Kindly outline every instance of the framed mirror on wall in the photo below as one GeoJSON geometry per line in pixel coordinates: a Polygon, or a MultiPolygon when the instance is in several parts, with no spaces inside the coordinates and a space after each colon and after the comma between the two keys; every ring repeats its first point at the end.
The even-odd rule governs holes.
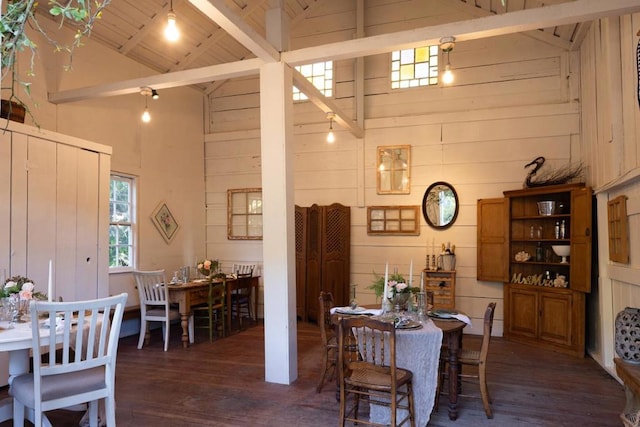
{"type": "Polygon", "coordinates": [[[242,189],[231,189],[227,190],[227,207],[228,213],[227,228],[229,240],[262,240],[263,236],[262,199],[262,192],[261,188],[246,188],[242,189]]]}
{"type": "Polygon", "coordinates": [[[396,145],[394,146],[381,146],[377,147],[377,194],[410,194],[410,162],[411,145],[396,145]]]}
{"type": "Polygon", "coordinates": [[[425,220],[432,228],[441,229],[445,229],[453,225],[457,217],[459,208],[459,203],[457,193],[452,185],[442,181],[439,181],[432,184],[428,187],[424,195],[422,203],[422,210],[425,220]]]}

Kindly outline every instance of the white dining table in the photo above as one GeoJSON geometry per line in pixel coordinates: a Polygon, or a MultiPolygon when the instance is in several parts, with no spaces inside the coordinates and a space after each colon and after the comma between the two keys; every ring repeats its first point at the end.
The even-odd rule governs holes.
{"type": "MultiPolygon", "coordinates": [[[[434,324],[432,320],[427,318],[421,322],[423,326],[419,329],[396,329],[396,366],[410,370],[413,374],[413,386],[415,421],[415,426],[424,427],[429,421],[431,412],[433,408],[438,378],[438,368],[443,331],[434,324]]],[[[389,407],[377,405],[370,405],[370,422],[385,424],[390,424],[390,412],[389,407]]],[[[402,419],[406,415],[406,411],[398,410],[397,419],[402,419]]]]}
{"type": "MultiPolygon", "coordinates": [[[[14,378],[25,373],[29,373],[29,361],[32,344],[32,331],[30,322],[22,323],[15,323],[13,328],[9,328],[9,321],[0,321],[0,351],[9,353],[9,386],[11,387],[14,378]]],[[[13,418],[13,399],[9,397],[0,401],[0,423],[13,418]]],[[[25,418],[33,422],[33,413],[26,413],[25,418]]],[[[51,425],[45,416],[45,426],[51,425]]],[[[11,388],[8,392],[11,393],[11,388]]]]}

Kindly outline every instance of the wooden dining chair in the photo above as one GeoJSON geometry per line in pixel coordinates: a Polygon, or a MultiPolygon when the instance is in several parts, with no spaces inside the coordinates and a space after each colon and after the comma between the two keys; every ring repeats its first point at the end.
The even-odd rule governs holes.
{"type": "Polygon", "coordinates": [[[353,316],[340,319],[338,337],[338,369],[340,380],[340,420],[339,425],[344,426],[347,421],[358,424],[381,425],[358,417],[360,399],[365,400],[372,404],[390,407],[390,425],[394,427],[404,425],[407,421],[413,427],[415,426],[415,414],[413,394],[412,371],[396,367],[396,340],[395,327],[392,322],[385,322],[365,316],[353,316]],[[349,350],[349,343],[353,335],[358,340],[359,356],[349,350]],[[409,413],[398,421],[398,410],[405,410],[409,413]],[[349,408],[346,401],[352,394],[353,402],[349,408]]]}
{"type": "Polygon", "coordinates": [[[226,328],[225,329],[226,320],[225,312],[226,290],[226,283],[223,279],[223,282],[209,283],[208,290],[208,300],[206,304],[198,306],[192,307],[194,319],[194,328],[205,328],[209,330],[209,339],[212,343],[214,330],[218,331],[218,337],[224,337],[226,328]]]}
{"type": "MultiPolygon", "coordinates": [[[[486,367],[495,309],[496,303],[491,301],[485,310],[483,326],[483,336],[481,346],[479,350],[461,348],[459,352],[458,359],[460,365],[477,368],[477,373],[462,373],[461,369],[459,376],[460,380],[466,382],[470,379],[477,381],[480,389],[480,395],[460,393],[459,396],[464,397],[481,398],[486,415],[489,419],[493,418],[492,410],[490,405],[492,401],[489,393],[487,384],[486,367]]],[[[448,363],[447,356],[443,354],[440,361],[440,369],[438,389],[436,400],[436,408],[439,401],[439,394],[446,394],[442,390],[447,374],[446,364],[448,363]]]]}
{"type": "MultiPolygon", "coordinates": [[[[251,308],[251,296],[252,286],[242,286],[235,290],[234,290],[231,296],[231,305],[232,315],[238,318],[240,328],[242,328],[243,317],[249,317],[252,321],[253,319],[251,308]]],[[[236,275],[237,279],[240,280],[251,278],[258,265],[254,264],[245,264],[235,263],[233,266],[233,271],[236,275]]]]}
{"type": "Polygon", "coordinates": [[[330,309],[334,306],[332,292],[325,292],[321,291],[318,300],[320,317],[319,323],[322,346],[322,357],[321,368],[322,370],[319,382],[316,388],[316,392],[320,393],[327,378],[327,374],[330,373],[329,380],[334,378],[338,355],[337,352],[337,337],[335,331],[335,327],[332,322],[330,309]]]}
{"type": "MultiPolygon", "coordinates": [[[[170,305],[168,294],[167,283],[164,270],[144,271],[137,270],[132,273],[136,281],[140,303],[141,318],[140,321],[140,332],[138,344],[138,349],[142,349],[144,342],[149,340],[148,322],[161,322],[162,326],[164,345],[164,351],[168,350],[170,326],[171,322],[182,319],[178,309],[170,305]]],[[[190,316],[188,328],[189,332],[189,341],[193,344],[193,316],[190,316]]]]}
{"type": "Polygon", "coordinates": [[[43,426],[43,412],[89,403],[89,422],[92,427],[98,427],[98,400],[105,399],[106,426],[116,427],[115,406],[115,386],[116,358],[122,319],[128,294],[124,293],[116,296],[86,301],[66,302],[50,302],[33,300],[30,304],[33,360],[33,372],[16,377],[12,383],[14,426],[24,426],[25,407],[33,411],[35,427],[43,426]],[[57,339],[50,339],[50,335],[62,335],[57,339]],[[56,360],[57,353],[62,358],[56,360]]]}

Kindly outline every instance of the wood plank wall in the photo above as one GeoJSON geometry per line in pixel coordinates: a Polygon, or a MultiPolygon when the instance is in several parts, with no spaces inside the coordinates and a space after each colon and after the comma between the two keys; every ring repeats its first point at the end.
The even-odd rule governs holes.
{"type": "MultiPolygon", "coordinates": [[[[478,198],[501,197],[503,191],[521,188],[527,172],[523,166],[539,155],[545,156],[550,167],[562,167],[580,154],[580,106],[571,94],[579,87],[579,64],[568,52],[524,35],[511,35],[457,44],[450,57],[457,79],[452,87],[433,87],[391,91],[389,81],[389,54],[365,58],[365,138],[359,141],[335,126],[337,142],[329,146],[325,141],[328,124],[323,113],[309,102],[294,105],[295,201],[302,206],[338,202],[352,207],[352,283],[357,283],[360,303],[372,303],[376,298],[367,288],[373,279],[372,272],[383,273],[385,261],[407,275],[411,259],[416,273],[423,266],[428,245],[451,241],[457,248],[457,306],[471,315],[475,321],[472,333],[481,333],[481,318],[488,301],[499,301],[494,330],[496,335],[502,335],[502,284],[476,281],[476,203],[478,198]],[[456,225],[445,231],[434,231],[421,219],[420,236],[367,236],[366,205],[420,205],[425,190],[431,183],[442,180],[451,183],[457,190],[461,206],[456,225]],[[377,145],[408,144],[412,146],[411,191],[409,195],[376,195],[375,154],[377,145]]],[[[206,138],[207,256],[219,257],[227,267],[237,261],[261,261],[261,243],[253,241],[230,241],[226,239],[226,190],[232,188],[261,187],[258,77],[230,80],[209,96],[209,133],[206,138]]],[[[381,0],[366,3],[365,31],[368,35],[466,18],[458,8],[448,7],[446,2],[426,2],[381,0]]],[[[325,1],[292,30],[292,48],[350,39],[355,31],[355,2],[325,1]]],[[[345,112],[355,117],[354,60],[336,63],[336,101],[345,112]]]]}
{"type": "Polygon", "coordinates": [[[588,178],[597,193],[598,209],[598,268],[600,275],[588,306],[588,329],[593,331],[587,344],[588,351],[603,366],[613,373],[615,316],[626,307],[640,307],[640,210],[640,111],[638,107],[636,48],[638,43],[637,32],[640,27],[640,13],[616,18],[603,19],[593,24],[581,48],[582,76],[582,131],[585,162],[588,166],[588,178]],[[621,195],[627,196],[627,213],[629,225],[630,262],[626,264],[610,262],[608,256],[606,201],[621,195]]]}

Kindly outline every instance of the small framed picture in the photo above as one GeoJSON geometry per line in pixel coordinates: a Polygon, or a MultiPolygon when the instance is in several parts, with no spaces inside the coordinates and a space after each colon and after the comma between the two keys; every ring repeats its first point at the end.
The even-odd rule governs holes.
{"type": "Polygon", "coordinates": [[[179,225],[170,211],[165,202],[161,202],[154,211],[151,217],[152,221],[167,244],[169,244],[175,236],[179,228],[179,225]]]}

